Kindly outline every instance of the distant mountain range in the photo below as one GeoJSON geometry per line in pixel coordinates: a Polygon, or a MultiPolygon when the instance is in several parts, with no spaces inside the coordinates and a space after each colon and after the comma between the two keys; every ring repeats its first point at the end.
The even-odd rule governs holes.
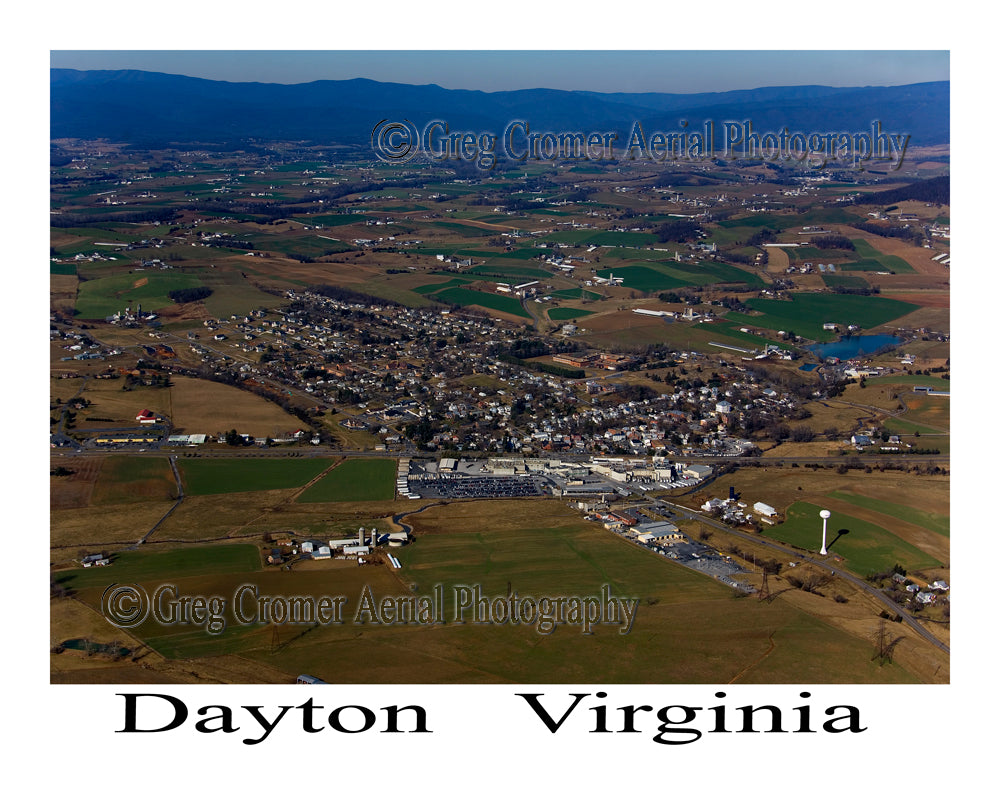
{"type": "Polygon", "coordinates": [[[755,132],[849,133],[870,131],[875,119],[885,131],[911,134],[910,147],[949,143],[950,84],[946,81],[887,87],[836,88],[821,86],[774,87],[714,93],[682,94],[650,93],[605,93],[540,89],[496,92],[445,89],[435,85],[411,85],[368,80],[318,81],[296,85],[227,82],[141,71],[85,71],[51,69],[51,137],[56,138],[102,138],[139,144],[190,143],[234,143],[250,140],[303,140],[316,143],[364,145],[370,142],[372,127],[381,120],[411,120],[419,129],[432,120],[445,120],[453,132],[488,132],[499,135],[512,120],[528,121],[533,132],[618,132],[620,148],[636,120],[641,122],[645,133],[682,131],[681,120],[689,121],[689,130],[700,130],[705,120],[714,121],[718,138],[723,123],[751,121],[755,132]]]}

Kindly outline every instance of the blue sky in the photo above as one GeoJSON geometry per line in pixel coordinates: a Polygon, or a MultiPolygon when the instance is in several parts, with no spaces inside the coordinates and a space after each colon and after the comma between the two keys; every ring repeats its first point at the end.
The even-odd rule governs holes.
{"type": "Polygon", "coordinates": [[[702,92],[789,85],[870,86],[896,85],[949,79],[949,51],[863,50],[806,51],[495,51],[425,51],[403,50],[371,51],[210,51],[206,50],[160,51],[90,51],[52,50],[50,66],[80,69],[138,69],[222,80],[297,83],[323,79],[371,78],[375,80],[416,84],[435,83],[449,89],[477,89],[487,91],[534,88],[579,89],[612,92],[702,92]]]}

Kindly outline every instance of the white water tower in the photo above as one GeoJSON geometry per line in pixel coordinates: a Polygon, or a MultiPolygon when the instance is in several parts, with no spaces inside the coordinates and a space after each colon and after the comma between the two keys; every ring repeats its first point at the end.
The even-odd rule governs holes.
{"type": "Polygon", "coordinates": [[[821,555],[827,555],[826,542],[827,520],[831,517],[831,511],[824,509],[819,512],[819,514],[823,521],[822,546],[820,552],[821,555]]]}

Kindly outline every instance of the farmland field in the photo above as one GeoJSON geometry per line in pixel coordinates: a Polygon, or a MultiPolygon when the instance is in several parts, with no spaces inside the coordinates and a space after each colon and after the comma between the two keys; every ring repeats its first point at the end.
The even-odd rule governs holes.
{"type": "Polygon", "coordinates": [[[455,287],[435,292],[432,296],[442,302],[461,306],[476,305],[520,317],[528,318],[529,316],[517,299],[509,297],[505,297],[485,292],[455,287]]]}
{"type": "Polygon", "coordinates": [[[613,276],[622,278],[624,286],[644,292],[656,292],[679,288],[690,285],[687,281],[676,277],[667,275],[660,271],[644,266],[625,266],[612,269],[599,270],[597,274],[604,279],[613,276]]]}
{"type": "Polygon", "coordinates": [[[950,532],[950,518],[946,515],[936,513],[923,509],[904,505],[849,492],[831,492],[830,497],[845,500],[852,504],[893,516],[928,529],[947,537],[950,532]]]}
{"type": "Polygon", "coordinates": [[[484,264],[470,268],[467,274],[486,277],[498,277],[526,281],[532,279],[551,277],[551,272],[535,267],[525,267],[509,265],[496,265],[484,264]]]}
{"type": "Polygon", "coordinates": [[[156,500],[165,500],[176,499],[177,489],[173,473],[166,458],[149,458],[115,455],[104,458],[91,501],[94,505],[108,505],[156,500]]]}
{"type": "Polygon", "coordinates": [[[562,299],[579,300],[597,300],[601,298],[601,295],[586,289],[581,288],[579,289],[571,289],[555,291],[551,293],[553,297],[562,299]]]}
{"type": "Polygon", "coordinates": [[[301,503],[379,500],[392,500],[395,495],[394,482],[396,471],[396,461],[392,459],[349,459],[338,466],[306,490],[297,500],[301,503]]]}
{"type": "Polygon", "coordinates": [[[179,459],[178,464],[186,494],[195,495],[205,495],[277,489],[287,489],[303,486],[332,464],[331,459],[273,458],[251,459],[226,458],[200,459],[179,459]]]}
{"type": "MultiPolygon", "coordinates": [[[[843,557],[848,568],[856,574],[862,576],[891,569],[894,564],[904,565],[908,570],[939,566],[940,562],[879,525],[838,512],[831,517],[828,528],[827,547],[829,552],[843,557]]],[[[818,525],[820,506],[804,502],[797,502],[788,508],[785,522],[769,530],[770,537],[776,540],[815,551],[819,549],[817,540],[821,531],[818,525]]]]}
{"type": "Polygon", "coordinates": [[[859,288],[861,289],[868,288],[869,284],[864,278],[856,276],[850,276],[838,274],[827,274],[822,274],[822,279],[826,285],[832,288],[838,287],[853,288],[859,288]]]}
{"type": "Polygon", "coordinates": [[[598,276],[606,278],[613,274],[624,279],[624,286],[644,292],[653,292],[691,286],[725,283],[737,283],[755,286],[762,286],[763,282],[758,276],[737,267],[721,263],[702,263],[698,265],[680,265],[672,261],[649,261],[598,271],[598,276]]]}
{"type": "Polygon", "coordinates": [[[85,281],[80,286],[76,307],[80,317],[87,319],[103,318],[123,310],[127,306],[135,307],[138,303],[151,312],[174,304],[167,294],[173,290],[203,286],[201,279],[191,275],[175,274],[171,272],[149,272],[124,274],[85,281]]]}
{"type": "Polygon", "coordinates": [[[279,436],[293,432],[302,426],[301,420],[271,402],[248,391],[213,381],[175,375],[171,379],[173,385],[169,389],[169,408],[164,410],[169,416],[177,433],[203,433],[212,435],[235,428],[238,432],[257,437],[279,436]]]}
{"type": "Polygon", "coordinates": [[[62,571],[57,574],[64,586],[74,589],[104,587],[114,582],[128,583],[163,580],[191,576],[223,574],[261,569],[259,550],[255,545],[234,544],[179,548],[166,551],[124,551],[115,556],[110,566],[97,569],[84,569],[62,571]]]}
{"type": "MultiPolygon", "coordinates": [[[[900,257],[895,255],[885,254],[875,248],[869,241],[862,239],[855,239],[851,241],[855,246],[855,251],[862,260],[871,260],[881,264],[884,269],[899,273],[914,273],[915,271],[911,265],[900,257]]],[[[851,269],[850,265],[844,265],[843,269],[851,269]]]]}
{"type": "Polygon", "coordinates": [[[547,313],[549,318],[552,320],[560,321],[579,318],[596,313],[588,310],[584,310],[568,307],[557,307],[555,308],[550,308],[547,313]]]}
{"type": "Polygon", "coordinates": [[[797,294],[790,300],[749,299],[746,304],[763,315],[757,316],[739,313],[729,313],[725,319],[740,324],[786,331],[794,330],[797,334],[819,341],[829,341],[836,337],[836,333],[823,330],[823,323],[829,321],[858,325],[862,328],[869,329],[898,318],[916,309],[916,305],[886,298],[844,295],[809,295],[797,294]]]}

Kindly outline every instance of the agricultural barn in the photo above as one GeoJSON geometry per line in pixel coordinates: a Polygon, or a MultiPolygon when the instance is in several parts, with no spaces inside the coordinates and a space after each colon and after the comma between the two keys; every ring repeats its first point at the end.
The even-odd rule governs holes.
{"type": "Polygon", "coordinates": [[[753,510],[763,516],[768,517],[776,516],[776,510],[771,506],[762,502],[758,502],[754,504],[753,510]]]}

